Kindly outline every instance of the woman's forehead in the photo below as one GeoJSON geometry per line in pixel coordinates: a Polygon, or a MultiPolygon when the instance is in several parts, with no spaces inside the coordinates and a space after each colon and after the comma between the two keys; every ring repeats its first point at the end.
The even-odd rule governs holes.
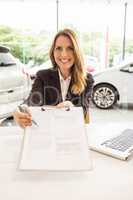
{"type": "Polygon", "coordinates": [[[73,46],[71,39],[67,36],[61,35],[59,36],[58,36],[55,42],[55,45],[67,45],[65,44],[73,46]]]}

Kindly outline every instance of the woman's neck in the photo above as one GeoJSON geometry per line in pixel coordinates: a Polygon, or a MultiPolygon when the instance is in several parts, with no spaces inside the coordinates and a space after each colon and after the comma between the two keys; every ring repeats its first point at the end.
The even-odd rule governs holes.
{"type": "Polygon", "coordinates": [[[67,70],[65,71],[59,69],[61,74],[65,81],[71,74],[70,71],[67,70]]]}

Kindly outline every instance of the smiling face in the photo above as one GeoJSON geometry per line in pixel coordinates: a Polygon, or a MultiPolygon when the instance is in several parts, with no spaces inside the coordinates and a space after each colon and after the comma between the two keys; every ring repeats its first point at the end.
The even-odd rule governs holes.
{"type": "Polygon", "coordinates": [[[60,36],[56,39],[54,51],[54,57],[55,61],[59,68],[63,76],[66,78],[70,75],[71,69],[71,68],[73,65],[75,60],[74,55],[74,50],[73,45],[70,39],[66,36],[60,35],[62,36],[60,36]]]}

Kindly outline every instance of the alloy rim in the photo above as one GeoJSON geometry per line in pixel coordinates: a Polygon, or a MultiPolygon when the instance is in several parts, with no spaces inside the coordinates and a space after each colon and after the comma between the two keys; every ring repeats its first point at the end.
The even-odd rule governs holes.
{"type": "Polygon", "coordinates": [[[103,87],[98,89],[97,89],[94,94],[94,101],[97,106],[103,108],[107,108],[112,106],[115,100],[115,95],[113,91],[109,88],[105,87],[103,87]]]}

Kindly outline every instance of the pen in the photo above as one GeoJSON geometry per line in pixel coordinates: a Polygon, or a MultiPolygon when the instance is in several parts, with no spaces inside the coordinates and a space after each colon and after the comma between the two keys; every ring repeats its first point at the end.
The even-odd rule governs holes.
{"type": "Polygon", "coordinates": [[[32,124],[33,122],[35,126],[36,125],[38,128],[39,126],[35,120],[33,118],[32,120],[32,124]]]}
{"type": "MultiPolygon", "coordinates": [[[[27,110],[28,106],[23,104],[24,105],[19,105],[18,107],[20,111],[24,113],[28,113],[27,110]]],[[[31,120],[34,125],[39,126],[35,120],[33,119],[31,120]]]]}

